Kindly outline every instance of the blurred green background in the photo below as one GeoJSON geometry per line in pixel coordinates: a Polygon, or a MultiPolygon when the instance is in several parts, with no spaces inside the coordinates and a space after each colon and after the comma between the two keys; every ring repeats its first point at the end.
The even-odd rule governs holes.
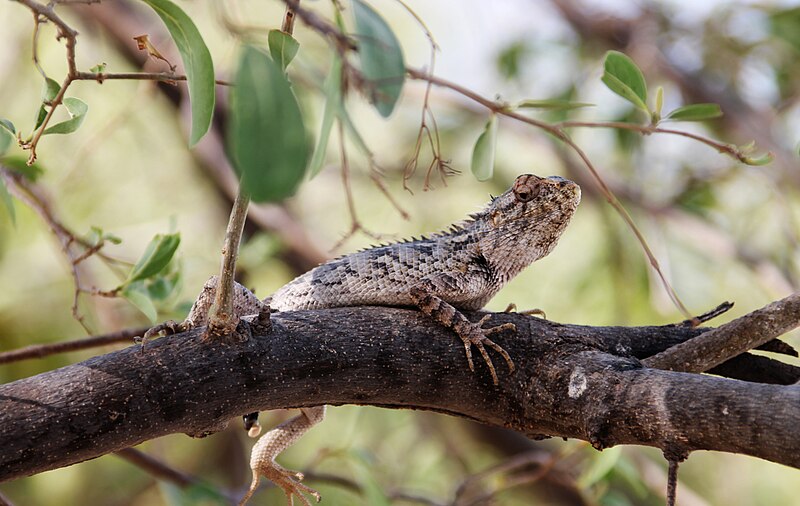
{"type": "MultiPolygon", "coordinates": [[[[599,129],[575,129],[573,136],[632,215],[684,303],[697,315],[728,299],[737,305],[715,323],[722,323],[799,289],[800,281],[800,163],[800,9],[797,2],[646,1],[407,0],[439,44],[435,74],[491,98],[506,100],[561,98],[595,103],[596,107],[564,112],[529,112],[546,122],[566,119],[646,121],[601,83],[603,53],[611,48],[626,52],[643,70],[651,87],[664,86],[666,110],[697,101],[721,104],[725,117],[705,123],[679,124],[675,127],[742,146],[752,141],[776,158],[766,167],[743,166],[690,139],[599,129]]],[[[481,184],[468,173],[472,148],[488,117],[488,112],[456,93],[434,87],[429,100],[441,134],[441,156],[462,173],[425,190],[423,180],[432,153],[423,146],[419,168],[403,191],[402,172],[414,149],[425,89],[424,82],[409,81],[394,115],[385,121],[355,92],[347,107],[383,172],[383,183],[409,217],[407,221],[373,185],[366,157],[347,141],[355,208],[360,224],[386,241],[441,229],[483,206],[522,173],[567,176],[583,185],[583,203],[555,251],[516,278],[487,307],[501,311],[511,301],[521,308],[543,308],[551,320],[590,325],[660,324],[684,319],[667,297],[630,230],[604,200],[581,163],[560,144],[533,127],[500,119],[495,175],[481,184]]],[[[663,504],[667,467],[657,450],[628,447],[597,452],[578,441],[533,442],[512,434],[435,414],[364,407],[340,407],[279,459],[288,468],[307,470],[307,483],[322,492],[324,504],[663,504]],[[498,467],[509,461],[519,464],[510,471],[498,467]]],[[[225,168],[206,155],[206,143],[190,152],[185,141],[189,115],[151,81],[75,82],[69,92],[90,104],[85,123],[75,134],[44,137],[39,149],[40,186],[59,220],[79,235],[96,226],[123,239],[103,251],[117,258],[135,262],[153,234],[180,231],[180,292],[161,308],[160,319],[182,318],[205,280],[215,272],[230,201],[204,167],[225,168]]],[[[16,504],[227,504],[221,493],[242,494],[250,479],[247,457],[251,443],[235,420],[226,431],[198,441],[179,434],[148,442],[139,448],[204,483],[184,488],[160,481],[115,455],[0,485],[0,491],[16,504]]],[[[32,210],[16,200],[16,224],[0,212],[0,351],[85,337],[86,332],[71,316],[73,285],[68,264],[51,232],[32,210]]],[[[335,129],[323,172],[301,188],[269,226],[248,228],[240,259],[240,281],[265,296],[298,274],[302,254],[336,256],[377,242],[362,232],[330,250],[352,228],[339,165],[338,139],[335,129]],[[310,249],[301,251],[290,241],[298,235],[310,237],[310,249]]],[[[800,498],[800,474],[795,470],[744,456],[698,452],[680,467],[679,505],[792,505],[800,498]]],[[[161,21],[143,3],[105,0],[99,4],[58,7],[65,20],[80,31],[77,62],[81,70],[105,62],[109,72],[141,70],[129,55],[134,37],[144,32],[175,63],[180,60],[161,21]]],[[[32,128],[43,82],[31,59],[32,18],[28,9],[12,1],[0,3],[0,114],[24,130],[32,128]]],[[[192,17],[210,47],[219,79],[231,78],[238,41],[233,26],[264,43],[266,29],[279,27],[284,11],[280,1],[178,1],[192,17]]],[[[294,32],[302,47],[290,71],[311,134],[317,136],[324,98],[319,91],[331,60],[331,48],[300,22],[294,32]]],[[[372,1],[400,38],[409,67],[429,67],[430,45],[421,27],[398,1],[372,1]]],[[[148,324],[142,314],[124,300],[82,297],[80,309],[96,334],[148,324]]],[[[0,381],[6,382],[63,366],[120,346],[0,365],[0,381]]],[[[60,82],[66,70],[63,45],[56,42],[53,26],[44,25],[39,36],[39,60],[49,76],[60,82]]],[[[90,260],[81,272],[86,285],[110,290],[120,282],[102,263],[90,260]]],[[[253,504],[282,504],[282,494],[274,489],[258,493],[253,504]]],[[[266,429],[295,413],[271,412],[260,417],[266,429]]],[[[332,11],[328,2],[303,2],[329,19],[332,11]]],[[[164,71],[163,64],[148,62],[145,71],[164,71]]],[[[797,332],[786,339],[800,346],[797,332]]],[[[8,154],[26,156],[16,147],[8,154]]]]}

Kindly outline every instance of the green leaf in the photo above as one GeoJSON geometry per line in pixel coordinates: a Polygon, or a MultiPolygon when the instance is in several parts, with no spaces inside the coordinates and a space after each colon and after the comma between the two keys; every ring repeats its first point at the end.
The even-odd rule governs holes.
{"type": "Polygon", "coordinates": [[[474,146],[471,164],[471,170],[474,176],[480,181],[485,181],[491,178],[493,174],[497,133],[497,119],[495,115],[492,115],[484,130],[478,138],[474,146]]]}
{"type": "Polygon", "coordinates": [[[43,102],[49,103],[57,96],[60,91],[61,87],[59,83],[52,79],[46,77],[41,97],[43,102]]]}
{"type": "Polygon", "coordinates": [[[646,104],[647,96],[646,82],[641,71],[631,59],[623,53],[616,51],[607,51],[604,63],[604,72],[602,80],[610,90],[632,103],[641,110],[650,113],[646,104]]]}
{"type": "Polygon", "coordinates": [[[146,248],[142,256],[136,263],[124,284],[126,285],[152,277],[162,271],[168,264],[172,258],[180,243],[180,235],[177,233],[163,235],[158,233],[151,241],[146,248]]]}
{"type": "Polygon", "coordinates": [[[497,69],[502,76],[507,79],[516,79],[520,77],[520,72],[524,59],[533,52],[529,41],[523,38],[513,42],[499,52],[496,61],[496,65],[497,69]]]}
{"type": "Polygon", "coordinates": [[[7,189],[4,180],[0,177],[0,199],[10,218],[12,224],[16,225],[16,220],[15,209],[14,204],[12,198],[7,189]]]}
{"type": "Polygon", "coordinates": [[[38,129],[42,124],[47,115],[48,112],[44,105],[40,105],[37,115],[37,118],[35,122],[34,131],[38,129]]]}
{"type": "Polygon", "coordinates": [[[770,152],[768,152],[756,158],[750,157],[746,157],[743,161],[745,164],[753,166],[763,166],[768,164],[772,162],[775,156],[770,152]]]}
{"type": "Polygon", "coordinates": [[[121,295],[125,298],[145,315],[151,323],[155,323],[157,318],[157,312],[155,307],[148,294],[141,285],[141,283],[135,283],[126,286],[121,292],[121,295]]]}
{"type": "Polygon", "coordinates": [[[366,81],[367,91],[370,101],[383,117],[388,117],[392,112],[401,93],[405,77],[405,66],[403,54],[397,38],[383,18],[367,4],[361,0],[353,0],[353,12],[355,20],[357,40],[362,73],[366,81]]]}
{"type": "Polygon", "coordinates": [[[142,0],[152,8],[160,17],[166,26],[176,44],[185,68],[191,105],[192,123],[189,145],[193,146],[203,137],[210,127],[215,105],[215,80],[213,64],[210,53],[199,31],[189,16],[179,7],[169,0],[142,0]]]}
{"type": "Polygon", "coordinates": [[[278,201],[294,194],[303,179],[309,156],[309,145],[299,105],[285,74],[280,67],[262,52],[250,45],[245,45],[242,50],[235,79],[235,85],[231,91],[231,119],[227,138],[232,164],[241,178],[241,183],[255,202],[278,201]]]}
{"type": "Polygon", "coordinates": [[[93,66],[89,69],[90,72],[98,74],[104,72],[107,66],[108,65],[104,62],[93,66]]]}
{"type": "Polygon", "coordinates": [[[163,301],[170,297],[175,291],[175,289],[180,281],[180,277],[175,275],[171,275],[169,276],[158,276],[149,283],[147,285],[147,292],[151,300],[163,301]]]}
{"type": "Polygon", "coordinates": [[[279,64],[284,72],[295,56],[299,48],[299,42],[289,34],[279,30],[275,29],[268,32],[268,40],[269,50],[274,62],[279,64]]]}
{"type": "Polygon", "coordinates": [[[312,156],[309,168],[309,173],[312,178],[318,174],[322,168],[324,162],[330,135],[335,120],[343,108],[341,90],[342,68],[342,60],[335,54],[331,68],[324,85],[324,90],[326,99],[320,131],[320,134],[312,156]]]}
{"type": "Polygon", "coordinates": [[[665,120],[679,121],[700,121],[719,117],[723,114],[719,105],[712,103],[702,103],[698,104],[693,104],[677,108],[669,113],[665,118],[665,120]]]}
{"type": "Polygon", "coordinates": [[[659,119],[661,116],[663,105],[663,95],[664,91],[662,86],[658,86],[656,90],[655,108],[653,112],[659,119]]]}
{"type": "Polygon", "coordinates": [[[45,129],[43,135],[54,134],[67,134],[76,131],[81,125],[88,110],[88,105],[79,99],[70,97],[64,99],[63,103],[67,110],[71,118],[70,119],[51,126],[45,129]]]}
{"type": "Polygon", "coordinates": [[[595,104],[581,102],[577,102],[561,99],[551,99],[535,100],[527,99],[516,104],[515,108],[530,108],[552,110],[567,110],[595,106],[595,104]]]}
{"type": "Polygon", "coordinates": [[[7,119],[3,118],[0,118],[0,130],[4,130],[6,131],[13,136],[16,135],[16,131],[15,127],[11,121],[7,119]]]}
{"type": "Polygon", "coordinates": [[[122,239],[112,233],[108,233],[104,231],[99,227],[95,226],[91,226],[90,231],[85,238],[86,242],[87,242],[93,246],[99,245],[101,241],[106,241],[113,244],[120,244],[122,241],[122,239]]]}

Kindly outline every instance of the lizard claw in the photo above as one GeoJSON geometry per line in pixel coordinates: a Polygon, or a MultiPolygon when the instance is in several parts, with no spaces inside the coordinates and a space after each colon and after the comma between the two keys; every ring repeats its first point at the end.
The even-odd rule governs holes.
{"type": "Polygon", "coordinates": [[[507,330],[515,331],[517,327],[512,323],[506,323],[486,329],[481,328],[483,324],[490,319],[491,315],[485,315],[478,323],[471,323],[464,333],[459,332],[459,335],[464,343],[468,363],[470,370],[474,372],[474,364],[472,358],[471,346],[475,346],[478,350],[489,368],[492,379],[495,385],[499,384],[499,380],[493,363],[486,349],[487,346],[499,353],[505,360],[511,373],[515,368],[513,361],[508,353],[498,344],[488,338],[489,335],[507,330]]]}
{"type": "Polygon", "coordinates": [[[258,468],[253,469],[253,479],[250,488],[238,506],[244,506],[257,488],[261,474],[283,490],[287,498],[287,503],[291,506],[293,505],[295,495],[306,506],[313,506],[303,493],[313,496],[318,503],[321,499],[320,494],[315,490],[299,482],[304,478],[303,473],[289,470],[282,467],[273,460],[259,462],[258,468]]]}

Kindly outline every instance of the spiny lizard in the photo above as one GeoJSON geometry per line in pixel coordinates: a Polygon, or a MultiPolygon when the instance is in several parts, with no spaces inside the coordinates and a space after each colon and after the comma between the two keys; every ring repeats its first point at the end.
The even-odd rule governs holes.
{"type": "MultiPolygon", "coordinates": [[[[487,336],[505,330],[514,330],[513,323],[483,329],[482,325],[490,316],[486,316],[476,323],[470,322],[459,310],[479,310],[511,279],[531,263],[545,256],[553,249],[580,202],[580,189],[574,182],[555,176],[543,178],[533,175],[518,176],[511,188],[491,201],[486,208],[447,230],[418,239],[370,248],[341,257],[321,265],[285,285],[263,302],[241,285],[236,285],[234,307],[238,316],[257,314],[264,311],[266,303],[272,310],[283,311],[364,305],[415,306],[441,324],[454,330],[463,342],[469,367],[474,371],[471,348],[475,345],[488,367],[494,383],[498,383],[497,373],[485,347],[493,349],[505,359],[510,370],[514,369],[513,361],[506,351],[487,336]]],[[[283,469],[273,459],[324,417],[324,406],[302,409],[302,414],[269,431],[254,445],[251,460],[253,483],[242,503],[246,502],[257,486],[261,474],[283,488],[291,504],[294,495],[310,506],[303,493],[312,495],[319,501],[319,494],[299,482],[302,474],[283,469]]],[[[205,325],[217,281],[213,277],[205,286],[186,320],[175,328],[180,330],[205,325]]]]}

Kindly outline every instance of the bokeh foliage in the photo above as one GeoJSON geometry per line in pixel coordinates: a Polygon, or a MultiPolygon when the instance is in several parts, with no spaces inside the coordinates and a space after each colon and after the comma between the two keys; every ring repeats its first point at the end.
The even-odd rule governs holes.
{"type": "MultiPolygon", "coordinates": [[[[798,155],[800,124],[800,9],[739,2],[665,2],[619,6],[617,2],[454,2],[409,2],[440,45],[434,73],[544,120],[621,121],[648,124],[656,111],[679,111],[690,104],[719,103],[724,117],[674,127],[741,146],[755,140],[754,157],[770,150],[775,160],[762,167],[746,166],[686,138],[610,129],[578,128],[569,131],[637,222],[683,302],[697,314],[726,299],[737,302],[730,319],[797,289],[800,284],[800,175],[798,155]],[[616,95],[604,83],[604,57],[609,50],[625,53],[642,71],[642,83],[616,95]],[[594,107],[563,106],[588,102],[594,107]]],[[[345,133],[355,210],[362,227],[390,240],[440,229],[473,211],[523,173],[564,175],[581,183],[585,201],[554,253],[521,274],[488,307],[500,311],[509,303],[544,309],[552,320],[596,325],[662,323],[683,319],[658,283],[631,231],[607,204],[583,166],[564,145],[532,127],[497,116],[454,93],[434,88],[430,96],[444,159],[462,173],[423,192],[428,145],[422,149],[420,167],[408,183],[414,194],[402,190],[403,171],[417,136],[426,83],[409,80],[399,89],[392,79],[365,99],[354,92],[339,100],[341,63],[328,43],[299,22],[294,35],[301,48],[286,71],[309,137],[318,146],[311,165],[320,175],[304,183],[286,204],[313,242],[326,252],[352,227],[341,179],[340,134],[345,133]],[[479,163],[480,183],[470,174],[477,140],[490,131],[493,164],[479,163]],[[412,218],[407,221],[371,182],[371,163],[379,164],[391,194],[412,218]]],[[[167,282],[176,293],[162,298],[157,319],[181,318],[204,280],[218,269],[218,253],[229,207],[187,146],[205,123],[181,117],[151,82],[117,81],[99,85],[90,81],[71,85],[72,108],[55,119],[72,134],[48,136],[40,145],[38,183],[46,189],[60,220],[88,238],[107,237],[106,252],[135,264],[155,234],[181,233],[177,259],[145,289],[157,291],[167,282]]],[[[338,485],[312,482],[328,504],[382,504],[398,490],[446,503],[465,479],[509,457],[500,436],[439,415],[344,406],[330,410],[328,418],[281,459],[286,466],[342,475],[364,488],[362,497],[338,485]]],[[[66,263],[46,226],[30,208],[13,199],[14,214],[0,213],[0,350],[78,338],[86,333],[70,314],[73,285],[66,263]]],[[[559,456],[553,472],[532,485],[513,488],[495,497],[498,504],[531,504],[531,497],[557,504],[662,504],[665,466],[657,452],[632,447],[598,453],[575,442],[514,443],[516,451],[531,449],[559,456]]],[[[2,485],[0,490],[19,504],[218,504],[202,486],[179,491],[112,455],[87,463],[2,485]]],[[[796,471],[741,456],[694,453],[682,468],[679,489],[695,494],[685,504],[793,504],[800,491],[796,471]]],[[[29,131],[40,116],[42,78],[31,63],[31,16],[21,5],[1,3],[0,117],[13,118],[15,130],[29,131]]],[[[266,49],[269,30],[281,25],[283,3],[243,2],[177,2],[202,34],[218,78],[233,78],[241,52],[232,26],[261,28],[253,43],[266,49]]],[[[176,435],[144,444],[142,449],[221,489],[245,486],[248,441],[236,422],[226,431],[200,442],[176,435]]],[[[395,1],[346,4],[345,25],[364,36],[383,29],[372,13],[387,21],[410,67],[429,66],[429,43],[417,22],[395,1]]],[[[239,265],[243,282],[264,296],[295,276],[285,236],[252,229],[245,239],[239,265]]],[[[137,71],[88,12],[64,9],[64,17],[80,31],[79,63],[87,68],[102,63],[106,71],[137,71]]],[[[83,298],[81,309],[98,332],[147,324],[143,314],[124,300],[83,298]]],[[[0,380],[8,381],[79,361],[105,349],[0,366],[0,380]]],[[[128,2],[160,51],[182,54],[158,16],[140,3],[128,2]]],[[[64,55],[51,25],[41,26],[38,59],[52,78],[64,72],[64,55]]],[[[92,264],[85,273],[91,285],[113,289],[122,281],[101,264],[92,264]]],[[[7,141],[9,128],[0,125],[0,145],[20,170],[24,153],[7,141]]],[[[396,78],[396,63],[373,58],[361,66],[396,78]]],[[[354,250],[378,240],[358,233],[331,255],[354,250]]],[[[512,477],[498,473],[481,482],[480,491],[504,486],[512,477]]],[[[709,106],[674,114],[716,116],[709,106]]],[[[308,6],[334,21],[329,3],[308,6]]],[[[277,423],[286,413],[261,416],[265,427],[277,423]]],[[[256,501],[281,500],[279,491],[256,496],[256,501]]],[[[0,190],[1,209],[13,201],[0,190]]],[[[610,72],[619,77],[619,60],[610,72]]]]}

